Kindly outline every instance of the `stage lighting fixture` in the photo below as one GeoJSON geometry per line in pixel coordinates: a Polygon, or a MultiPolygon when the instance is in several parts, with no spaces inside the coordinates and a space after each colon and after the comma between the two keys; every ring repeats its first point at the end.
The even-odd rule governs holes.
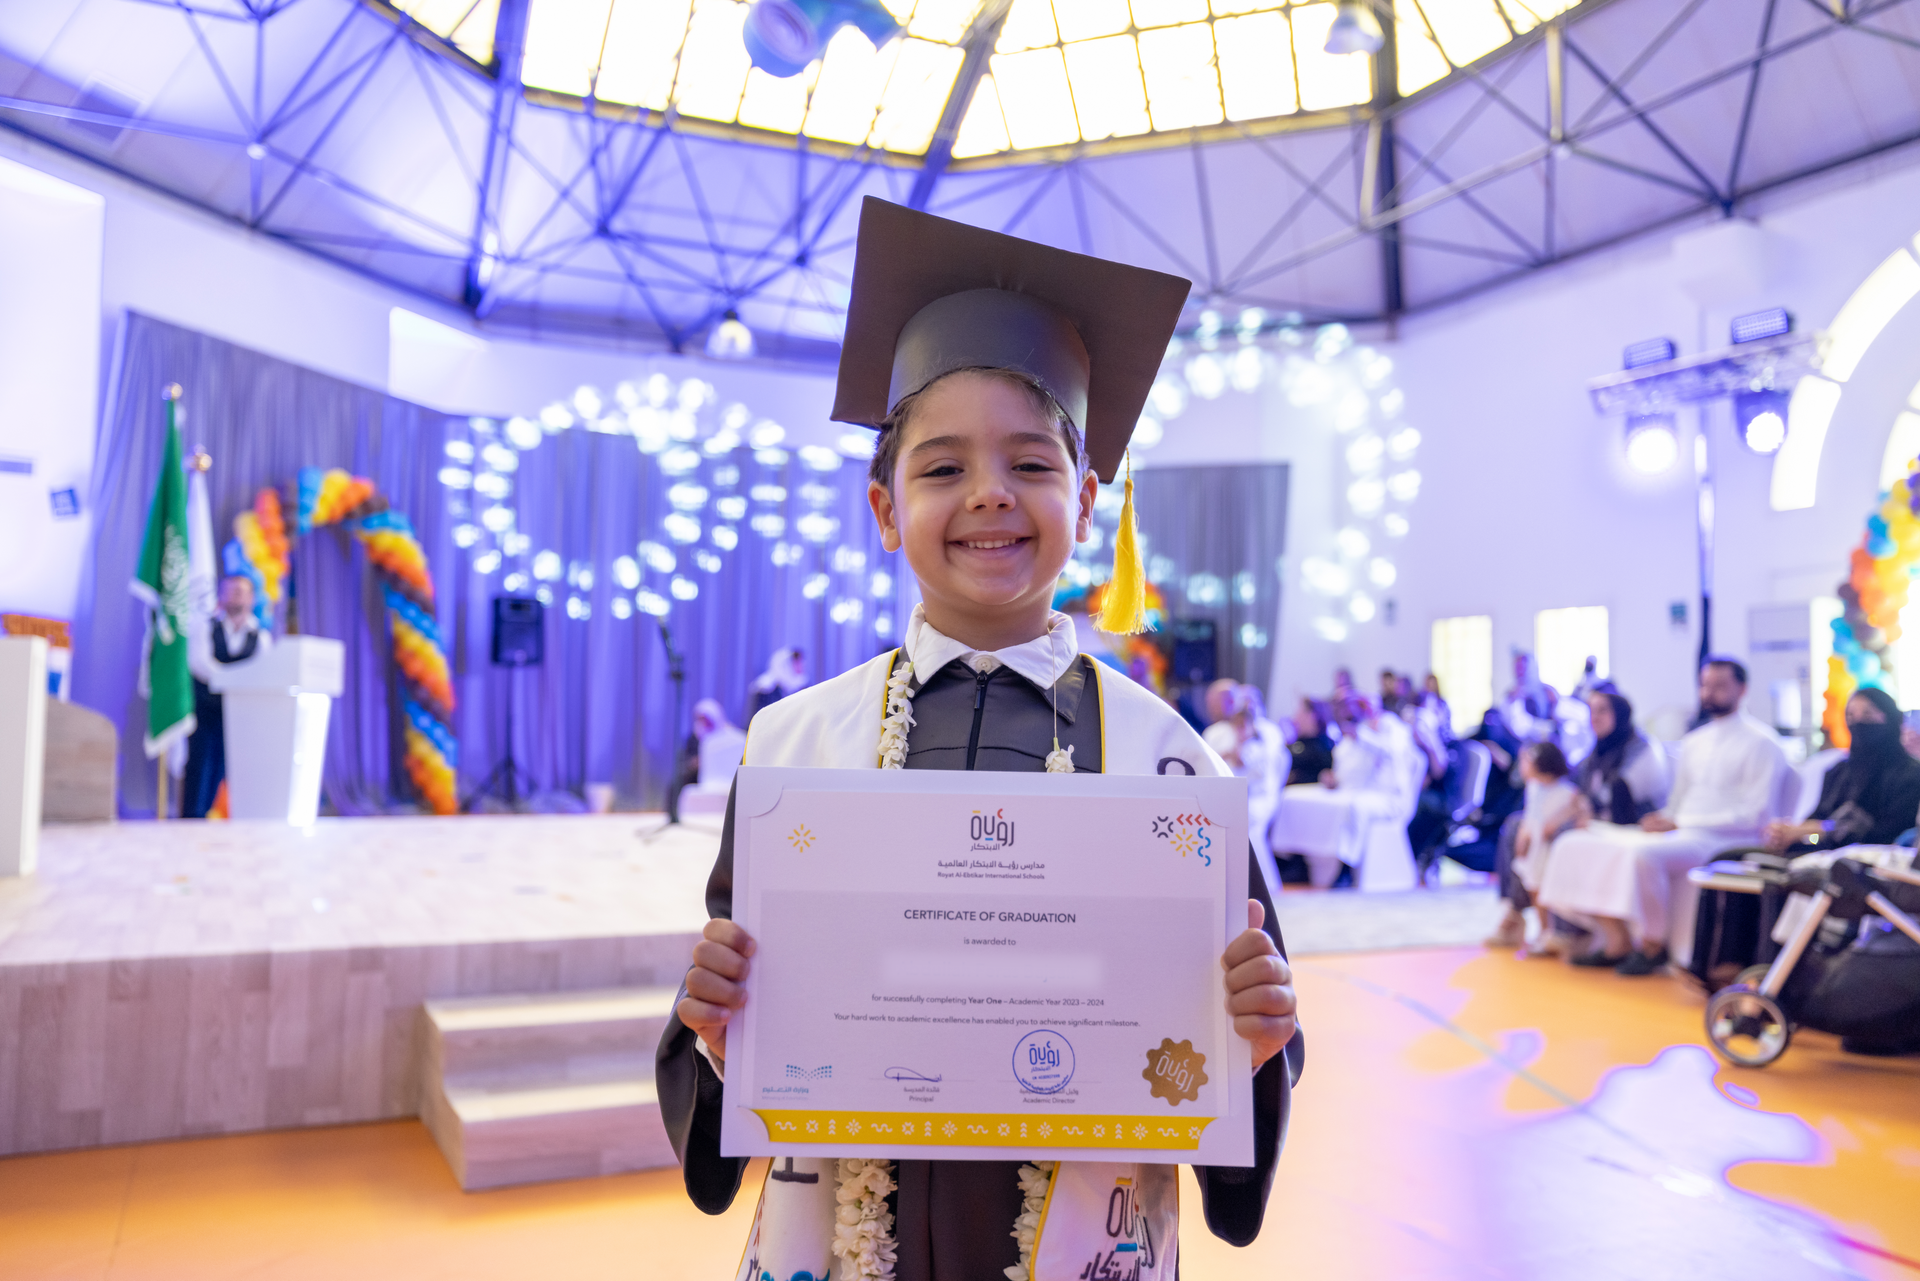
{"type": "Polygon", "coordinates": [[[1640,341],[1626,347],[1623,354],[1623,368],[1629,370],[1666,362],[1674,359],[1677,353],[1677,347],[1672,339],[1663,337],[1640,341]]]}
{"type": "Polygon", "coordinates": [[[1762,311],[1736,317],[1731,323],[1731,341],[1736,345],[1768,338],[1783,336],[1791,332],[1793,327],[1793,316],[1784,308],[1776,307],[1762,311]]]}
{"type": "Polygon", "coordinates": [[[1769,390],[1736,394],[1733,400],[1735,426],[1741,439],[1747,447],[1762,455],[1771,455],[1780,449],[1785,441],[1789,396],[1785,391],[1769,390]]]}
{"type": "Polygon", "coordinates": [[[1343,0],[1338,6],[1324,45],[1324,52],[1339,55],[1361,53],[1370,55],[1378,52],[1384,45],[1384,32],[1369,3],[1364,0],[1343,0]]]}
{"type": "Polygon", "coordinates": [[[755,347],[753,333],[739,318],[736,311],[729,309],[721,321],[710,331],[706,345],[707,354],[714,359],[727,360],[741,360],[749,358],[754,354],[755,347]]]}
{"type": "Polygon", "coordinates": [[[1626,448],[1628,462],[1635,470],[1648,475],[1663,473],[1673,465],[1678,456],[1678,443],[1672,415],[1657,414],[1630,418],[1627,425],[1626,448]]]}

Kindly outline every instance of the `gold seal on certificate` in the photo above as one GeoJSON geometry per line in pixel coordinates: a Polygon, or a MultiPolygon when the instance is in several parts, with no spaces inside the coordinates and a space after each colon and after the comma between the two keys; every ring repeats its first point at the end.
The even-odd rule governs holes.
{"type": "Polygon", "coordinates": [[[1231,1030],[1218,956],[1246,923],[1245,783],[1235,778],[745,768],[737,776],[734,915],[759,944],[745,1006],[730,1034],[720,1149],[727,1155],[820,1155],[960,1159],[1051,1159],[1249,1165],[1253,1157],[1250,1047],[1231,1030]]]}

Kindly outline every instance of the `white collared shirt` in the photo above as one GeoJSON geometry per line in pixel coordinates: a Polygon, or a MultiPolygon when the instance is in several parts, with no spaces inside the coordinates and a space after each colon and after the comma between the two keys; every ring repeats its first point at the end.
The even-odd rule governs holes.
{"type": "Polygon", "coordinates": [[[1054,610],[1049,616],[1047,633],[1027,642],[994,651],[979,651],[944,635],[925,621],[924,605],[916,605],[907,626],[904,648],[912,664],[915,684],[922,687],[941,669],[958,658],[977,672],[988,672],[1004,664],[1042,690],[1050,689],[1070,667],[1080,653],[1076,633],[1070,616],[1054,610]]]}

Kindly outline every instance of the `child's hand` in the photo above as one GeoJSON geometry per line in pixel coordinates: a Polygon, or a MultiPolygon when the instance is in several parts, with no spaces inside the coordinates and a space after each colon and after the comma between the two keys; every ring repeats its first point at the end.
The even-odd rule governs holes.
{"type": "Polygon", "coordinates": [[[1230,942],[1222,958],[1228,1007],[1236,1032],[1251,1043],[1255,1070],[1281,1051],[1294,1034],[1296,1003],[1289,966],[1270,937],[1261,928],[1265,912],[1258,900],[1248,900],[1249,928],[1230,942]]]}
{"type": "Polygon", "coordinates": [[[680,1021],[705,1041],[715,1058],[724,1063],[727,1026],[734,1012],[744,1005],[745,994],[741,984],[749,972],[749,958],[756,952],[755,940],[733,921],[718,918],[710,920],[693,952],[694,964],[685,978],[687,996],[675,1008],[680,1021]]]}

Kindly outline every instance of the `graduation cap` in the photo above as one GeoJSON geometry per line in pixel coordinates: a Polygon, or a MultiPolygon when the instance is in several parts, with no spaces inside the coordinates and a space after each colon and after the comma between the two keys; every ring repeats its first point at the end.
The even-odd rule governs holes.
{"type": "MultiPolygon", "coordinates": [[[[1090,466],[1105,484],[1114,480],[1192,285],[1185,278],[1077,254],[919,212],[869,196],[863,201],[850,302],[832,419],[877,428],[901,401],[946,374],[966,368],[1004,368],[1025,372],[1047,390],[1084,435],[1090,466]]],[[[1099,625],[1106,631],[1137,632],[1144,612],[1145,575],[1138,562],[1129,474],[1112,578],[1099,625]]]]}

